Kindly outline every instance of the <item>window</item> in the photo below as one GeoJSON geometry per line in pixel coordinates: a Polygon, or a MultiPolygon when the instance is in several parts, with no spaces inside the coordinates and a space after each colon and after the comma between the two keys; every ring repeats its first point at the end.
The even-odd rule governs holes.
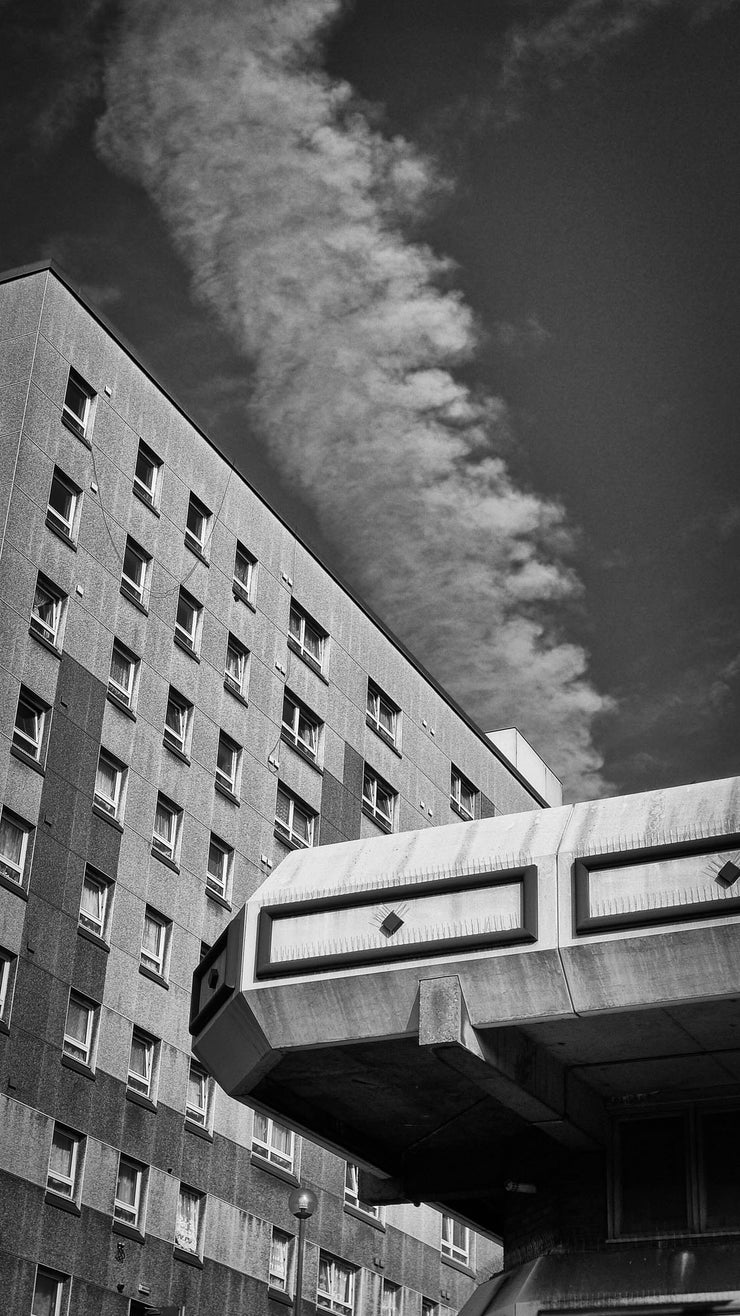
{"type": "Polygon", "coordinates": [[[441,1219],[441,1256],[455,1260],[465,1265],[469,1264],[470,1249],[469,1244],[469,1229],[449,1216],[443,1215],[441,1219]]]}
{"type": "Polygon", "coordinates": [[[107,936],[111,898],[112,884],[110,880],[88,865],[84,874],[79,914],[79,926],[105,940],[107,936]]]}
{"type": "Polygon", "coordinates": [[[204,1069],[191,1059],[190,1064],[186,1102],[186,1119],[204,1129],[209,1128],[212,1085],[208,1075],[204,1069]]]}
{"type": "Polygon", "coordinates": [[[31,633],[37,637],[45,640],[56,648],[60,645],[62,625],[66,595],[46,577],[40,571],[38,574],[30,622],[31,633]]]}
{"type": "Polygon", "coordinates": [[[0,1023],[7,1028],[10,1016],[17,957],[12,952],[0,947],[0,1023]]]}
{"type": "Polygon", "coordinates": [[[317,1296],[317,1305],[318,1309],[337,1313],[341,1316],[354,1312],[355,1272],[353,1268],[321,1251],[319,1257],[319,1266],[317,1296]]]}
{"type": "Polygon", "coordinates": [[[148,906],[145,911],[140,958],[140,968],[146,969],[160,979],[165,980],[167,975],[167,963],[172,922],[148,906]]]}
{"type": "Polygon", "coordinates": [[[28,848],[28,844],[32,829],[30,825],[6,808],[3,808],[0,820],[0,875],[18,885],[23,884],[28,848]]]}
{"type": "Polygon", "coordinates": [[[41,761],[44,730],[48,707],[23,685],[20,690],[13,734],[13,745],[38,763],[41,761]]]}
{"type": "Polygon", "coordinates": [[[114,1219],[142,1232],[144,1197],[145,1166],[121,1154],[119,1160],[113,1212],[114,1219]]]}
{"type": "Polygon", "coordinates": [[[65,1284],[68,1277],[39,1266],[36,1273],[31,1316],[62,1316],[65,1284]]]}
{"type": "Polygon", "coordinates": [[[279,839],[292,846],[299,847],[311,847],[314,843],[314,835],[316,815],[286,789],[278,784],[276,806],[275,831],[279,839]]]}
{"type": "Polygon", "coordinates": [[[476,788],[453,766],[451,770],[451,787],[450,800],[452,808],[463,817],[471,820],[475,817],[477,792],[476,788]]]}
{"type": "Polygon", "coordinates": [[[78,1194],[82,1155],[83,1140],[81,1135],[55,1122],[52,1139],[47,1176],[47,1189],[71,1200],[75,1200],[78,1194]]]}
{"type": "Polygon", "coordinates": [[[212,833],[209,845],[206,885],[207,890],[228,901],[231,893],[231,878],[234,849],[227,845],[212,833]]]}
{"type": "Polygon", "coordinates": [[[292,1269],[294,1240],[292,1236],[277,1229],[273,1228],[272,1233],[269,1263],[269,1274],[268,1279],[269,1287],[287,1294],[292,1293],[292,1269]]]}
{"type": "Polygon", "coordinates": [[[401,1312],[401,1287],[390,1282],[384,1279],[382,1283],[381,1316],[400,1316],[401,1312]]]}
{"type": "Polygon", "coordinates": [[[185,542],[187,546],[194,550],[201,556],[205,555],[207,537],[209,524],[211,519],[211,512],[192,492],[190,496],[186,523],[185,542]]]}
{"type": "Polygon", "coordinates": [[[295,1135],[293,1131],[278,1123],[260,1112],[255,1112],[254,1119],[252,1146],[253,1153],[290,1172],[294,1172],[296,1156],[295,1135]]]}
{"type": "Polygon", "coordinates": [[[237,542],[235,554],[233,581],[233,591],[236,597],[250,601],[256,564],[256,560],[244,547],[241,543],[237,542]]]}
{"type": "Polygon", "coordinates": [[[128,1089],[153,1102],[155,1061],[156,1057],[156,1040],[139,1028],[133,1027],[127,1082],[128,1089]]]}
{"type": "Polygon", "coordinates": [[[137,456],[133,486],[134,490],[140,498],[152,507],[156,507],[158,502],[160,475],[162,467],[162,462],[152,450],[144,442],[140,440],[137,456]]]}
{"type": "Polygon", "coordinates": [[[231,633],[228,638],[224,683],[225,687],[233,693],[246,699],[248,660],[249,652],[231,633]]]}
{"type": "Polygon", "coordinates": [[[220,730],[217,754],[216,775],[216,783],[233,796],[238,794],[238,784],[241,755],[241,747],[224,732],[220,730]]]}
{"type": "Polygon", "coordinates": [[[152,844],[153,852],[170,860],[174,863],[178,862],[182,812],[180,808],[159,792],[157,799],[152,844]]]}
{"type": "Polygon", "coordinates": [[[346,1161],[345,1170],[344,1200],[345,1204],[376,1219],[380,1219],[380,1207],[363,1202],[359,1197],[359,1167],[355,1164],[346,1161]]]}
{"type": "Polygon", "coordinates": [[[286,690],[284,695],[282,717],[282,738],[289,743],[302,751],[315,762],[318,756],[321,721],[298,699],[286,690]]]}
{"type": "Polygon", "coordinates": [[[421,1316],[439,1316],[439,1304],[427,1298],[422,1297],[421,1312],[421,1316]]]}
{"type": "Polygon", "coordinates": [[[63,1042],[63,1054],[92,1069],[96,1021],[98,1008],[94,1003],[71,990],[70,993],[63,1042]]]}
{"type": "Polygon", "coordinates": [[[135,703],[140,662],[139,658],[116,638],[113,643],[110,671],[108,685],[108,693],[114,696],[117,701],[132,709],[135,703]]]}
{"type": "Polygon", "coordinates": [[[367,724],[383,738],[393,745],[397,745],[400,715],[400,709],[372,682],[368,682],[366,719],[367,724]]]}
{"type": "Polygon", "coordinates": [[[148,579],[151,556],[129,536],[127,536],[122,569],[121,592],[143,606],[148,586],[148,579]]]}
{"type": "Polygon", "coordinates": [[[192,1189],[181,1186],[179,1192],[175,1233],[175,1247],[198,1256],[200,1250],[205,1200],[204,1195],[192,1189]]]}
{"type": "Polygon", "coordinates": [[[169,690],[165,717],[164,744],[170,748],[174,748],[186,757],[189,752],[193,704],[171,686],[169,690]]]}
{"type": "Polygon", "coordinates": [[[293,602],[290,607],[289,622],[289,641],[292,647],[313,666],[320,670],[322,666],[326,641],[328,637],[326,632],[306,613],[298,605],[293,602]]]}
{"type": "Polygon", "coordinates": [[[197,651],[202,610],[201,604],[183,588],[180,587],[175,626],[175,637],[184,647],[193,652],[197,651]]]}
{"type": "Polygon", "coordinates": [[[81,438],[87,438],[90,424],[94,392],[79,374],[72,367],[69,373],[62,413],[62,421],[81,438]]]}
{"type": "Polygon", "coordinates": [[[113,818],[119,820],[123,810],[123,802],[126,767],[101,747],[98,763],[94,799],[95,805],[113,818]]]}
{"type": "Polygon", "coordinates": [[[54,529],[59,531],[68,539],[74,539],[75,522],[81,490],[55,465],[47,508],[46,522],[54,529]]]}
{"type": "Polygon", "coordinates": [[[363,783],[363,811],[386,830],[390,831],[393,826],[396,792],[382,778],[366,765],[364,770],[363,783]]]}

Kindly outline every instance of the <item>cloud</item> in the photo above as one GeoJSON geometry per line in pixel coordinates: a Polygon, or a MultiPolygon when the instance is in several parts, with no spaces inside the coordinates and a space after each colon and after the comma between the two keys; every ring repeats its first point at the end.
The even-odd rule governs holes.
{"type": "Polygon", "coordinates": [[[492,335],[494,342],[513,356],[525,356],[543,347],[552,336],[536,314],[532,313],[519,322],[498,321],[493,325],[492,335]]]}
{"type": "Polygon", "coordinates": [[[320,68],[322,33],[340,13],[340,0],[207,0],[196,7],[181,0],[128,0],[106,74],[106,109],[97,137],[105,160],[144,186],[156,201],[190,270],[196,297],[215,311],[248,359],[253,382],[251,418],[283,473],[314,508],[344,574],[486,728],[517,724],[580,797],[604,792],[600,758],[592,739],[592,721],[610,707],[589,681],[585,651],[562,637],[556,624],[579,593],[579,583],[566,564],[571,535],[561,507],[515,485],[501,455],[509,426],[505,404],[461,384],[455,369],[473,358],[479,336],[471,312],[450,284],[450,265],[427,247],[406,239],[403,227],[441,184],[431,163],[401,138],[386,139],[371,125],[346,84],[329,79],[320,68]]]}

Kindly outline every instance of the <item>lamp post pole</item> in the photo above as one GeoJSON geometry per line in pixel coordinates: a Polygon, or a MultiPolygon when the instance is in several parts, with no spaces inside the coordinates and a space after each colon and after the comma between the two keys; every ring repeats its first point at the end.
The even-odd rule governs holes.
{"type": "Polygon", "coordinates": [[[291,1212],[298,1220],[298,1229],[294,1316],[302,1316],[303,1276],[305,1238],[305,1222],[314,1213],[317,1203],[316,1195],[309,1189],[298,1187],[291,1192],[288,1201],[288,1205],[291,1212]]]}

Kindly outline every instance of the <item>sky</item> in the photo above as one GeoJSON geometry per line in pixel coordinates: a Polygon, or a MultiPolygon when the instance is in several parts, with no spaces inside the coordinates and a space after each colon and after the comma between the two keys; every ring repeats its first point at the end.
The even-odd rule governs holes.
{"type": "Polygon", "coordinates": [[[0,0],[3,193],[0,203],[0,268],[51,256],[132,345],[139,357],[275,508],[376,611],[486,731],[516,724],[564,782],[567,799],[596,797],[731,775],[739,770],[740,648],[740,246],[740,0],[203,0],[196,6],[183,0],[0,0]]]}

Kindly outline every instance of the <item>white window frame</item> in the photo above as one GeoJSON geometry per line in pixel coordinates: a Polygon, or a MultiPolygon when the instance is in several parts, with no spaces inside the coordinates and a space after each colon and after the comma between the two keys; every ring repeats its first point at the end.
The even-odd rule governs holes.
{"type": "Polygon", "coordinates": [[[321,719],[290,691],[284,689],[281,734],[285,741],[301,751],[314,762],[318,762],[322,725],[321,719]],[[310,734],[306,736],[306,727],[310,734]]]}
{"type": "Polygon", "coordinates": [[[230,633],[227,640],[227,650],[224,674],[224,685],[227,690],[243,699],[246,699],[247,676],[248,670],[249,650],[234,635],[230,633]],[[231,670],[230,658],[233,654],[238,661],[233,665],[236,669],[237,675],[231,670]]]}
{"type": "Polygon", "coordinates": [[[384,1278],[382,1281],[381,1292],[381,1316],[401,1316],[402,1287],[384,1278]]]}
{"type": "Polygon", "coordinates": [[[140,661],[139,657],[116,637],[114,637],[111,654],[111,663],[108,681],[108,692],[123,705],[132,710],[136,702],[140,661]],[[113,665],[116,658],[126,666],[128,680],[126,685],[122,684],[113,674],[114,670],[113,665]]]}
{"type": "Polygon", "coordinates": [[[126,767],[108,751],[101,747],[97,766],[94,796],[94,802],[106,815],[119,821],[123,811],[123,806],[125,789],[126,767]],[[115,775],[112,795],[103,792],[99,778],[101,763],[112,769],[115,775]]]}
{"type": "Polygon", "coordinates": [[[127,1078],[127,1086],[130,1091],[153,1102],[155,1086],[157,1046],[157,1040],[134,1024],[132,1031],[127,1078]],[[144,1057],[144,1072],[135,1069],[132,1064],[135,1044],[140,1044],[144,1057]]]}
{"type": "Polygon", "coordinates": [[[220,728],[218,741],[215,774],[216,782],[231,795],[238,796],[242,753],[242,747],[227,733],[220,728]],[[230,758],[231,769],[227,772],[219,761],[223,754],[228,754],[230,758]]]}
{"type": "Polygon", "coordinates": [[[186,517],[185,544],[205,558],[210,526],[212,519],[212,513],[195,494],[191,491],[186,517]],[[196,523],[196,528],[191,527],[191,519],[196,523]]]}
{"type": "Polygon", "coordinates": [[[182,809],[162,793],[158,792],[155,810],[152,839],[152,849],[155,854],[163,856],[177,865],[178,859],[181,835],[182,809]],[[158,829],[158,815],[161,811],[167,814],[171,821],[171,834],[166,834],[158,829]]]}
{"type": "Polygon", "coordinates": [[[137,455],[133,483],[134,491],[150,506],[156,508],[158,504],[160,479],[163,463],[144,441],[140,439],[137,455]],[[146,463],[152,474],[152,478],[150,484],[138,474],[140,460],[146,463]]]}
{"type": "Polygon", "coordinates": [[[293,1271],[295,1240],[294,1236],[273,1226],[271,1234],[270,1252],[268,1264],[268,1287],[276,1291],[291,1296],[293,1291],[293,1271]]]}
{"type": "Polygon", "coordinates": [[[146,1182],[146,1166],[121,1152],[118,1161],[116,1184],[114,1196],[113,1217],[118,1221],[143,1234],[144,1213],[146,1194],[145,1190],[146,1182]],[[118,1195],[121,1183],[121,1171],[123,1166],[134,1171],[134,1202],[130,1203],[118,1195]]]}
{"type": "Polygon", "coordinates": [[[62,418],[65,424],[76,434],[83,439],[87,439],[91,418],[92,408],[95,392],[83,378],[74,368],[70,366],[65,392],[65,396],[62,409],[62,418]],[[70,388],[75,389],[81,396],[81,407],[79,411],[69,400],[70,388]]]}
{"type": "Polygon", "coordinates": [[[185,648],[194,653],[198,653],[203,606],[181,586],[179,591],[175,624],[175,636],[185,648]],[[187,609],[192,619],[192,625],[188,628],[179,620],[181,608],[187,609]]]}
{"type": "Polygon", "coordinates": [[[121,591],[127,596],[142,606],[146,606],[146,599],[148,588],[151,563],[152,559],[150,554],[129,535],[127,535],[121,569],[121,591]],[[128,553],[138,562],[140,569],[136,578],[126,573],[126,557],[128,553]]]}
{"type": "Polygon", "coordinates": [[[212,832],[209,839],[209,850],[207,864],[206,889],[217,895],[222,899],[230,901],[234,852],[234,848],[228,845],[212,832]],[[221,860],[218,873],[211,867],[212,855],[214,851],[218,852],[221,860]]]}
{"type": "Polygon", "coordinates": [[[261,1112],[255,1111],[254,1116],[251,1150],[254,1155],[290,1173],[296,1173],[297,1157],[297,1140],[294,1131],[261,1112]],[[287,1141],[287,1148],[283,1145],[287,1141]]]}
{"type": "Polygon", "coordinates": [[[366,712],[366,722],[381,738],[398,748],[400,723],[400,708],[370,679],[368,682],[366,712]],[[385,713],[390,725],[390,731],[383,723],[382,718],[385,713]]]}
{"type": "Polygon", "coordinates": [[[72,542],[76,537],[76,527],[82,491],[60,467],[55,466],[53,472],[47,505],[46,520],[72,542]],[[52,504],[52,497],[55,490],[55,486],[60,487],[69,498],[70,502],[70,509],[68,514],[64,514],[52,504]]]}
{"type": "Polygon", "coordinates": [[[189,1068],[186,1101],[185,1117],[189,1123],[206,1130],[210,1129],[212,1110],[213,1087],[212,1082],[206,1070],[191,1058],[189,1068]],[[200,1098],[196,1101],[191,1100],[191,1088],[198,1084],[200,1098]]]}
{"type": "Polygon", "coordinates": [[[356,1268],[322,1250],[319,1255],[316,1308],[320,1310],[335,1313],[339,1316],[351,1316],[354,1311],[356,1268]],[[343,1288],[345,1281],[349,1281],[349,1301],[339,1296],[340,1281],[343,1288]],[[329,1281],[322,1287],[322,1282],[325,1278],[329,1281]]]}
{"type": "Polygon", "coordinates": [[[393,831],[395,817],[395,806],[397,794],[390,785],[366,763],[364,766],[362,803],[364,812],[388,831],[393,831]],[[378,802],[378,795],[379,791],[389,799],[389,813],[384,812],[378,802]]]}
{"type": "Polygon", "coordinates": [[[453,765],[451,769],[451,780],[450,803],[454,810],[467,820],[474,820],[476,812],[476,802],[478,791],[464,774],[453,765]],[[463,802],[463,795],[470,795],[470,807],[463,802]]]}
{"type": "Polygon", "coordinates": [[[46,1190],[75,1203],[78,1199],[84,1147],[84,1136],[56,1121],[53,1126],[47,1173],[46,1190]],[[59,1148],[63,1139],[67,1142],[70,1155],[70,1168],[68,1173],[52,1170],[52,1161],[55,1148],[59,1148]]]}
{"type": "Polygon", "coordinates": [[[442,1257],[448,1258],[465,1266],[470,1266],[470,1229],[449,1215],[441,1214],[441,1240],[440,1249],[442,1257]],[[462,1242],[456,1242],[455,1236],[460,1231],[462,1235],[462,1242]]]}
{"type": "Polygon", "coordinates": [[[0,946],[0,1021],[7,1029],[11,1011],[17,961],[17,955],[0,946]]]}
{"type": "Polygon", "coordinates": [[[323,670],[326,653],[327,634],[310,615],[295,602],[291,601],[289,617],[289,640],[291,644],[309,664],[319,671],[323,670]],[[315,637],[318,657],[312,652],[310,647],[307,643],[307,636],[309,632],[315,637]]]}
{"type": "Polygon", "coordinates": [[[20,855],[17,861],[5,852],[0,852],[0,874],[18,886],[23,887],[24,883],[28,856],[29,839],[33,831],[32,826],[9,809],[3,806],[0,821],[21,834],[20,855]]]}
{"type": "Polygon", "coordinates": [[[345,1161],[344,1204],[365,1215],[378,1221],[382,1221],[381,1210],[379,1206],[363,1202],[359,1196],[359,1167],[354,1163],[345,1161]]]}
{"type": "Polygon", "coordinates": [[[67,1015],[65,1021],[63,1041],[63,1054],[90,1069],[95,1068],[93,1065],[99,1005],[71,989],[68,1000],[67,1015]],[[73,1004],[85,1010],[86,1014],[85,1036],[83,1040],[68,1032],[70,1010],[73,1004]]]}
{"type": "Polygon", "coordinates": [[[50,708],[25,686],[21,686],[17,703],[12,742],[16,748],[38,763],[42,762],[47,714],[50,708]],[[18,720],[22,702],[33,715],[35,731],[35,735],[30,735],[19,726],[18,720]]]}
{"type": "Polygon", "coordinates": [[[181,1183],[179,1188],[175,1230],[175,1247],[192,1255],[200,1256],[202,1251],[203,1228],[204,1223],[206,1195],[181,1183]],[[197,1203],[195,1230],[195,1237],[193,1237],[181,1212],[181,1205],[186,1197],[192,1203],[197,1203]]]}
{"type": "Polygon", "coordinates": [[[166,981],[167,977],[172,924],[170,920],[150,906],[146,906],[142,928],[142,936],[140,952],[140,967],[147,970],[159,979],[166,981]],[[144,944],[148,927],[157,928],[156,945],[154,952],[144,944]]]}
{"type": "Polygon", "coordinates": [[[315,844],[316,824],[317,815],[280,783],[278,783],[276,801],[275,830],[279,839],[288,844],[297,848],[310,848],[315,844]],[[296,809],[307,821],[308,840],[304,839],[302,835],[296,831],[295,824],[296,809]],[[278,817],[277,806],[282,796],[288,805],[288,820],[278,817]]]}
{"type": "Polygon", "coordinates": [[[95,935],[104,941],[108,941],[108,931],[113,884],[111,880],[96,870],[91,865],[87,865],[84,873],[78,918],[78,926],[95,935]],[[84,894],[86,889],[95,890],[98,909],[96,914],[92,914],[83,908],[84,894]]]}
{"type": "Polygon", "coordinates": [[[193,704],[171,685],[168,692],[163,739],[165,745],[178,751],[185,756],[189,756],[192,727],[193,704]],[[171,706],[179,712],[181,728],[178,732],[170,725],[168,718],[171,706]]]}
{"type": "Polygon", "coordinates": [[[65,1289],[68,1284],[68,1276],[44,1266],[38,1265],[36,1271],[32,1303],[31,1316],[63,1316],[63,1304],[65,1296],[65,1289]],[[52,1307],[45,1306],[43,1310],[40,1305],[40,1296],[38,1289],[40,1277],[54,1285],[54,1292],[52,1296],[52,1307]]]}
{"type": "Polygon", "coordinates": [[[36,637],[44,640],[55,648],[60,647],[65,607],[67,595],[39,570],[37,578],[30,620],[30,630],[36,637]],[[36,608],[45,606],[39,599],[39,593],[46,595],[47,604],[52,604],[52,625],[48,624],[36,608]]]}
{"type": "Polygon", "coordinates": [[[249,552],[241,542],[237,541],[235,553],[232,588],[234,595],[251,602],[254,583],[255,570],[257,562],[253,555],[249,552]]]}

